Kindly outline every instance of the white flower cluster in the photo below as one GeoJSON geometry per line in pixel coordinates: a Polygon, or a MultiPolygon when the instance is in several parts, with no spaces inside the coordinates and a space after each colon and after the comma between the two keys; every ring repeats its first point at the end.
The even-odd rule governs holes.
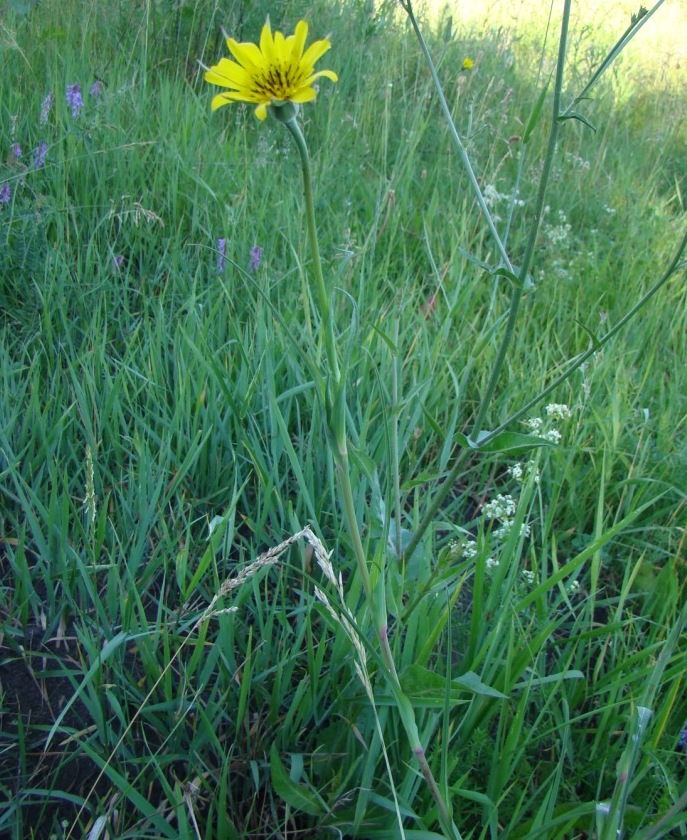
{"type": "Polygon", "coordinates": [[[570,152],[565,152],[565,161],[572,167],[581,171],[588,171],[590,168],[590,161],[570,152]]]}
{"type": "MultiPolygon", "coordinates": [[[[494,536],[505,541],[510,535],[512,528],[512,520],[507,520],[494,532],[494,536]]],[[[530,536],[531,529],[529,524],[523,523],[520,527],[520,536],[526,538],[530,536]]]]}
{"type": "Polygon", "coordinates": [[[483,190],[483,196],[487,207],[491,208],[495,207],[497,203],[504,201],[513,203],[513,206],[521,208],[525,206],[525,201],[519,198],[519,191],[512,194],[501,194],[493,184],[487,184],[483,190]]]}
{"type": "Polygon", "coordinates": [[[561,404],[553,403],[546,406],[546,421],[540,417],[529,418],[525,423],[531,433],[548,441],[555,444],[559,444],[562,438],[560,431],[554,427],[548,427],[548,423],[555,422],[563,422],[569,420],[572,415],[571,409],[567,405],[561,404]]]}
{"type": "Polygon", "coordinates": [[[566,421],[570,419],[572,415],[571,409],[565,404],[552,403],[547,405],[545,410],[548,418],[554,421],[566,421]]]}
{"type": "Polygon", "coordinates": [[[483,506],[482,510],[486,519],[510,520],[515,513],[516,507],[515,501],[511,495],[506,495],[498,494],[496,498],[483,506]]]}
{"type": "Polygon", "coordinates": [[[518,483],[522,484],[532,475],[535,484],[539,485],[541,476],[534,460],[530,460],[525,463],[517,463],[508,467],[506,473],[518,483]]]}

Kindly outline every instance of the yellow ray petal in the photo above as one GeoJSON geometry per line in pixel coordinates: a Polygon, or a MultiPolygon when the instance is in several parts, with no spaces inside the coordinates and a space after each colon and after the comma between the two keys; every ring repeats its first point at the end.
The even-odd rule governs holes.
{"type": "Polygon", "coordinates": [[[298,90],[290,96],[290,101],[298,103],[303,103],[311,101],[316,98],[316,91],[312,87],[306,86],[298,90]]]}
{"type": "Polygon", "coordinates": [[[265,62],[259,48],[254,43],[240,43],[231,38],[227,38],[227,44],[229,49],[236,59],[246,70],[250,72],[257,68],[263,67],[265,62]]]}
{"type": "Polygon", "coordinates": [[[331,44],[327,38],[313,42],[306,51],[301,60],[301,64],[313,66],[330,48],[331,44]]]}
{"type": "Polygon", "coordinates": [[[303,56],[303,53],[308,32],[308,25],[303,19],[297,23],[291,46],[291,53],[294,58],[300,61],[303,56]]]}
{"type": "Polygon", "coordinates": [[[271,30],[269,19],[263,27],[260,39],[260,52],[262,53],[263,63],[270,65],[274,60],[274,55],[275,51],[274,46],[274,41],[271,30]]]}
{"type": "Polygon", "coordinates": [[[249,87],[251,83],[251,75],[243,68],[228,59],[224,58],[220,60],[219,64],[212,67],[205,73],[204,77],[207,82],[223,86],[227,86],[238,89],[244,87],[249,87]]]}
{"type": "Polygon", "coordinates": [[[319,77],[323,76],[329,79],[334,82],[338,82],[338,77],[336,73],[330,70],[323,70],[315,73],[308,77],[304,84],[311,85],[313,81],[319,77]]]}

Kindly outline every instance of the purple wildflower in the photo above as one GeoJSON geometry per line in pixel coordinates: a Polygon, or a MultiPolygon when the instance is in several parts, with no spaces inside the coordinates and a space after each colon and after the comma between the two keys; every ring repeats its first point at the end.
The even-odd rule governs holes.
{"type": "Polygon", "coordinates": [[[42,102],[39,121],[41,125],[45,125],[47,123],[50,112],[55,103],[55,96],[53,92],[49,92],[42,102]]]}
{"type": "Polygon", "coordinates": [[[687,754],[687,720],[683,723],[683,727],[680,732],[678,743],[678,748],[682,749],[687,754]]]}
{"type": "Polygon", "coordinates": [[[90,90],[90,95],[95,98],[99,98],[101,96],[103,89],[103,83],[100,79],[96,79],[92,84],[90,90]]]}
{"type": "Polygon", "coordinates": [[[120,254],[113,256],[113,262],[115,270],[119,270],[124,262],[124,256],[120,254]]]}
{"type": "Polygon", "coordinates": [[[217,264],[217,273],[221,274],[224,272],[226,264],[226,260],[227,242],[226,238],[219,238],[217,245],[219,253],[217,264]]]}
{"type": "Polygon", "coordinates": [[[261,262],[263,252],[263,248],[259,246],[255,246],[250,249],[250,260],[249,271],[253,273],[258,270],[261,262]]]}
{"type": "Polygon", "coordinates": [[[0,205],[8,204],[11,199],[11,191],[9,183],[5,182],[0,189],[0,205]]]}
{"type": "Polygon", "coordinates": [[[38,147],[33,150],[33,167],[35,171],[40,168],[44,165],[48,147],[46,141],[41,141],[38,147]]]}
{"type": "Polygon", "coordinates": [[[76,119],[78,117],[83,105],[83,100],[79,83],[75,83],[67,86],[66,97],[67,104],[71,111],[72,118],[76,119]]]}
{"type": "Polygon", "coordinates": [[[22,157],[22,150],[20,144],[15,142],[11,145],[10,150],[15,159],[18,159],[22,157]]]}

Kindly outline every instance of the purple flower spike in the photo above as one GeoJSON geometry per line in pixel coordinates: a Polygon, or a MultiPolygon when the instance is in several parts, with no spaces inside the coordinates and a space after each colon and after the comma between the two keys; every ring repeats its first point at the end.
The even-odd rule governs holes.
{"type": "Polygon", "coordinates": [[[83,100],[79,83],[75,83],[67,86],[66,97],[67,104],[71,111],[72,118],[76,119],[78,117],[83,105],[83,100]]]}
{"type": "Polygon", "coordinates": [[[687,721],[684,722],[682,730],[680,732],[678,744],[678,748],[682,749],[687,754],[687,721]]]}
{"type": "Polygon", "coordinates": [[[101,96],[103,89],[103,83],[100,79],[96,79],[91,86],[90,91],[90,95],[95,98],[99,98],[101,96]]]}
{"type": "Polygon", "coordinates": [[[11,191],[9,183],[5,182],[0,189],[0,205],[4,205],[9,203],[11,199],[11,191]]]}
{"type": "Polygon", "coordinates": [[[33,166],[34,170],[40,169],[44,165],[48,147],[46,141],[41,141],[38,147],[34,149],[33,154],[33,166]]]}
{"type": "Polygon", "coordinates": [[[11,153],[16,160],[22,157],[22,151],[21,147],[19,143],[13,143],[10,148],[11,153]]]}
{"type": "Polygon", "coordinates": [[[45,125],[47,123],[49,115],[55,103],[55,96],[53,92],[49,92],[42,102],[40,116],[39,120],[41,125],[45,125]]]}
{"type": "Polygon", "coordinates": [[[221,275],[224,271],[226,266],[226,262],[227,242],[226,238],[219,238],[217,245],[219,253],[217,264],[217,273],[221,275]]]}
{"type": "Polygon", "coordinates": [[[249,272],[255,273],[259,268],[261,261],[263,253],[263,248],[259,246],[255,246],[250,249],[250,257],[249,272]]]}

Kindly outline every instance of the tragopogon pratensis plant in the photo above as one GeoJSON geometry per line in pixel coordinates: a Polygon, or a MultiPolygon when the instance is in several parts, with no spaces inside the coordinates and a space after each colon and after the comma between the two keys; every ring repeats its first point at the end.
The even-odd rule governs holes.
{"type": "Polygon", "coordinates": [[[329,290],[325,284],[319,250],[309,154],[306,142],[298,120],[299,106],[317,98],[313,82],[322,76],[335,82],[339,79],[332,70],[315,71],[314,65],[331,47],[328,39],[317,40],[305,50],[308,28],[306,21],[298,22],[294,34],[286,37],[279,31],[273,34],[268,20],[262,29],[260,44],[240,43],[227,36],[227,45],[236,61],[225,58],[205,72],[205,81],[229,88],[227,92],[216,95],[212,101],[213,110],[235,101],[256,103],[255,115],[263,121],[269,110],[290,132],[299,151],[302,167],[307,227],[312,256],[312,270],[327,359],[327,369],[321,379],[320,395],[324,403],[327,420],[327,437],[338,471],[345,515],[369,612],[372,617],[382,653],[384,675],[397,707],[411,747],[436,802],[443,829],[449,837],[460,838],[425,756],[412,705],[402,690],[389,644],[383,576],[379,576],[374,586],[356,515],[348,460],[345,368],[340,361],[329,290]]]}

